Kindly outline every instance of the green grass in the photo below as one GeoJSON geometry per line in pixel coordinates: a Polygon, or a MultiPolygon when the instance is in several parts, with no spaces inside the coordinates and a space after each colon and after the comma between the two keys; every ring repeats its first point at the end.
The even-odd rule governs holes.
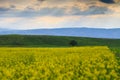
{"type": "MultiPolygon", "coordinates": [[[[113,53],[115,54],[118,65],[120,65],[120,47],[113,47],[111,48],[110,48],[113,53]]],[[[120,75],[120,68],[119,71],[118,70],[119,73],[119,77],[120,75]]]]}
{"type": "Polygon", "coordinates": [[[120,47],[111,47],[113,48],[109,48],[114,52],[112,53],[116,53],[114,54],[118,57],[120,57],[120,47]]]}
{"type": "Polygon", "coordinates": [[[105,39],[93,38],[77,37],[73,37],[57,36],[48,36],[32,35],[1,35],[0,38],[0,46],[3,47],[3,46],[6,47],[13,47],[11,46],[16,47],[70,47],[69,42],[72,40],[76,40],[78,42],[78,46],[103,46],[116,47],[120,47],[120,39],[105,39]]]}

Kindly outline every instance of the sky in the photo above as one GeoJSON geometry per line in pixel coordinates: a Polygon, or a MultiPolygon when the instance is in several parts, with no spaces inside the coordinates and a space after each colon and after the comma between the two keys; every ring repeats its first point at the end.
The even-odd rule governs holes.
{"type": "Polygon", "coordinates": [[[32,29],[51,28],[70,28],[70,27],[74,28],[79,27],[98,28],[120,28],[120,0],[0,0],[0,28],[19,29],[32,29]]]}

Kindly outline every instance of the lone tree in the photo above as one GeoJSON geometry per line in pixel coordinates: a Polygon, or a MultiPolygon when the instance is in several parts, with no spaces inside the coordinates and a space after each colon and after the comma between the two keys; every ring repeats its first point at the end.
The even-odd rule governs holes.
{"type": "Polygon", "coordinates": [[[71,40],[69,44],[72,46],[77,46],[78,45],[77,41],[73,40],[71,40]]]}

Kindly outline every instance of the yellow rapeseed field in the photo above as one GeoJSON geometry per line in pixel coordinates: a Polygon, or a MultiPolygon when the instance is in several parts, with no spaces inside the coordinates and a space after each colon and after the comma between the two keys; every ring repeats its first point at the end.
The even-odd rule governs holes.
{"type": "Polygon", "coordinates": [[[108,47],[104,47],[101,46],[97,47],[80,47],[62,48],[0,48],[0,80],[120,80],[120,75],[119,73],[120,69],[120,65],[118,65],[117,61],[114,54],[110,51],[108,47]]]}

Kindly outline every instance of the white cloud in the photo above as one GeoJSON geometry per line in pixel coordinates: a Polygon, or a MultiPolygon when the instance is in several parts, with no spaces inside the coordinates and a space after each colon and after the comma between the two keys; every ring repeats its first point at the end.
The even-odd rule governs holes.
{"type": "Polygon", "coordinates": [[[43,0],[39,2],[37,1],[39,0],[0,0],[0,10],[1,8],[0,15],[0,27],[4,28],[23,29],[48,28],[68,27],[90,27],[109,28],[120,28],[120,22],[119,24],[120,18],[120,5],[116,4],[107,4],[103,3],[98,0],[43,0]],[[45,8],[48,10],[47,14],[45,15],[39,15],[42,13],[44,14],[44,10],[41,13],[40,11],[45,8]],[[61,12],[61,16],[55,16],[60,14],[61,12]],[[5,11],[1,9],[5,9],[6,7],[6,11],[5,11]],[[93,8],[90,7],[93,6],[93,8]],[[85,15],[86,13],[87,15],[87,16],[85,15]],[[73,8],[74,6],[74,10],[73,8]],[[7,10],[8,8],[8,12],[7,10]],[[109,14],[110,13],[112,14],[109,14]]]}
{"type": "Polygon", "coordinates": [[[42,28],[58,28],[63,27],[61,28],[70,27],[87,27],[102,28],[118,28],[118,27],[120,28],[119,22],[120,20],[120,16],[110,15],[105,16],[107,15],[102,16],[104,15],[98,15],[100,16],[96,15],[96,16],[94,15],[92,16],[72,16],[56,17],[52,17],[48,16],[42,17],[26,18],[17,18],[19,17],[13,18],[3,18],[1,19],[0,17],[0,25],[3,25],[0,27],[5,28],[20,29],[34,29],[39,28],[37,29],[42,28]]]}

